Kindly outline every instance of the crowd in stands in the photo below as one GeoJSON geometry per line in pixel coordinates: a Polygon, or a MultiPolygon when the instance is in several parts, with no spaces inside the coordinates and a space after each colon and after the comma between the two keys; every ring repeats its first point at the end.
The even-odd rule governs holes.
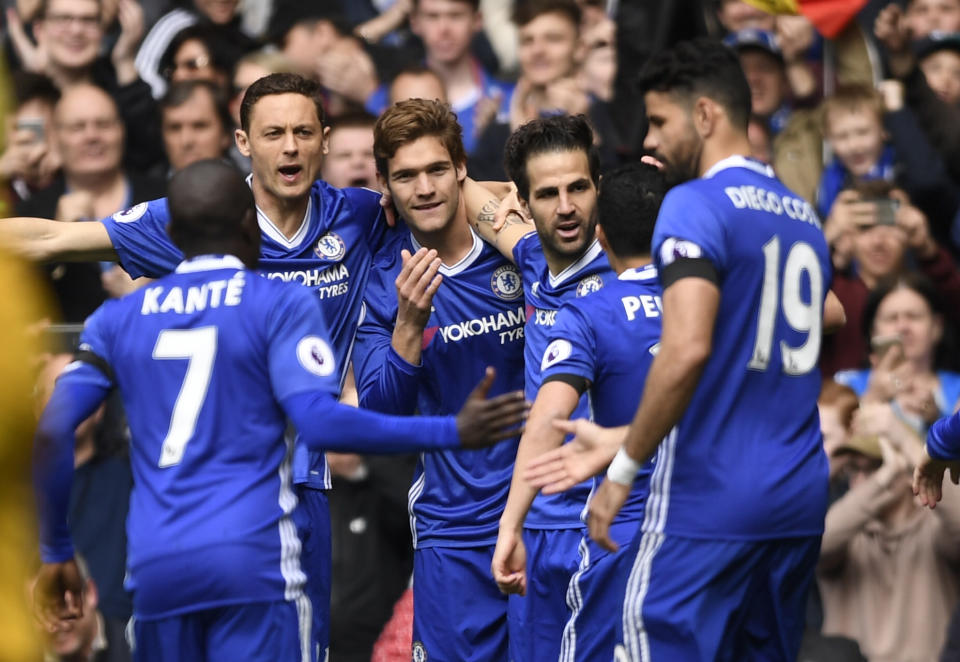
{"type": "MultiPolygon", "coordinates": [[[[645,127],[642,98],[632,83],[650,53],[688,37],[709,34],[737,51],[752,94],[751,156],[773,166],[780,179],[819,211],[835,268],[832,289],[845,307],[846,326],[823,342],[821,419],[831,470],[831,496],[803,660],[864,659],[874,662],[928,662],[960,659],[960,490],[948,485],[942,504],[932,511],[919,507],[908,485],[928,426],[960,405],[960,73],[960,0],[870,0],[839,34],[826,39],[804,15],[775,16],[738,0],[6,0],[1,69],[0,216],[35,216],[70,223],[92,222],[163,194],[169,176],[200,159],[223,158],[248,173],[250,163],[234,144],[244,91],[268,73],[295,72],[317,79],[325,89],[329,137],[321,177],[335,187],[378,187],[372,136],[377,115],[397,100],[419,97],[449,102],[462,127],[471,178],[504,182],[503,149],[512,131],[534,117],[583,113],[591,120],[604,169],[641,158],[645,127]]],[[[333,555],[331,662],[410,659],[408,580],[413,566],[405,497],[415,459],[330,454],[333,555]]],[[[46,646],[53,659],[129,660],[121,630],[132,609],[123,588],[125,496],[131,483],[122,413],[115,402],[78,429],[72,517],[75,539],[90,583],[88,619],[71,631],[50,636],[46,646]]],[[[69,263],[39,266],[57,301],[62,321],[79,324],[105,300],[140,286],[114,263],[69,263]]],[[[56,355],[45,369],[43,393],[66,359],[56,355]]],[[[745,204],[766,204],[761,191],[745,204]]]]}

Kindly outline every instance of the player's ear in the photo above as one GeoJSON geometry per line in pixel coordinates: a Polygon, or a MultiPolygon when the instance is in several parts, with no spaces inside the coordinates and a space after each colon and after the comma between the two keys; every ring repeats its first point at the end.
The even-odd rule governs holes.
{"type": "Polygon", "coordinates": [[[246,132],[241,129],[236,129],[234,135],[235,141],[238,149],[242,155],[249,158],[251,154],[249,146],[249,140],[246,132]]]}
{"type": "Polygon", "coordinates": [[[605,253],[609,256],[610,254],[610,248],[602,225],[598,223],[595,230],[597,238],[599,242],[605,253]]]}
{"type": "Polygon", "coordinates": [[[327,155],[329,152],[329,141],[330,127],[328,126],[323,128],[322,135],[322,154],[327,155]]]}
{"type": "Polygon", "coordinates": [[[463,163],[456,165],[456,173],[457,181],[462,184],[466,180],[467,172],[466,163],[463,163]]]}
{"type": "Polygon", "coordinates": [[[715,102],[706,97],[702,96],[695,101],[692,111],[692,118],[694,126],[701,138],[705,138],[712,134],[715,125],[717,109],[715,102]]]}

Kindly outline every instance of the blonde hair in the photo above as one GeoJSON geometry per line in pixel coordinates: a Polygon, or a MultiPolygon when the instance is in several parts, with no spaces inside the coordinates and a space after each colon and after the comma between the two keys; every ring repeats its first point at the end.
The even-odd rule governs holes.
{"type": "Polygon", "coordinates": [[[882,125],[885,109],[882,97],[877,90],[870,86],[861,84],[840,85],[833,95],[822,102],[820,109],[821,128],[825,136],[829,134],[830,114],[837,112],[856,112],[865,110],[874,114],[878,122],[882,125]]]}

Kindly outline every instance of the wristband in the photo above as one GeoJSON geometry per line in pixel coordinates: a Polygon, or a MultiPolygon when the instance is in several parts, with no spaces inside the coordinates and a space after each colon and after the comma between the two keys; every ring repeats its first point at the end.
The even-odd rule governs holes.
{"type": "Polygon", "coordinates": [[[612,481],[625,486],[631,486],[636,476],[642,465],[629,456],[625,448],[621,447],[607,470],[607,478],[612,481]]]}

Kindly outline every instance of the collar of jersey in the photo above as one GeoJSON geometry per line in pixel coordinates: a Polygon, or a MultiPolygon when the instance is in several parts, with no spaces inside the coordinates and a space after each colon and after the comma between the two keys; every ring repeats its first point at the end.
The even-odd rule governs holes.
{"type": "Polygon", "coordinates": [[[721,160],[713,165],[703,176],[704,179],[708,179],[714,176],[723,170],[730,168],[745,168],[753,171],[759,174],[772,178],[775,176],[774,171],[770,166],[755,160],[747,158],[741,155],[734,155],[721,160]]]}
{"type": "Polygon", "coordinates": [[[551,287],[555,287],[576,274],[595,259],[603,252],[598,240],[594,239],[592,243],[582,256],[575,262],[567,267],[555,276],[548,271],[549,283],[551,287]]]}
{"type": "Polygon", "coordinates": [[[236,257],[232,255],[202,255],[182,261],[175,269],[175,273],[189,273],[222,269],[245,269],[244,264],[236,257]]]}
{"type": "MultiPolygon", "coordinates": [[[[308,233],[312,217],[312,195],[308,194],[308,203],[304,217],[298,230],[292,238],[288,239],[273,223],[265,213],[261,210],[259,206],[256,207],[258,224],[262,232],[273,241],[285,248],[290,249],[296,248],[300,246],[308,233]]],[[[252,173],[247,176],[246,182],[252,187],[252,173]]]]}
{"type": "Polygon", "coordinates": [[[649,264],[642,267],[627,269],[618,276],[618,280],[640,281],[644,281],[656,279],[657,275],[657,269],[653,264],[649,264]]]}
{"type": "MultiPolygon", "coordinates": [[[[473,238],[473,244],[469,252],[463,258],[453,265],[448,266],[443,264],[439,267],[439,273],[445,276],[454,276],[460,273],[469,267],[477,258],[482,253],[483,247],[483,240],[471,229],[471,234],[473,238]]],[[[421,247],[411,232],[410,238],[414,253],[418,251],[421,247]]]]}

